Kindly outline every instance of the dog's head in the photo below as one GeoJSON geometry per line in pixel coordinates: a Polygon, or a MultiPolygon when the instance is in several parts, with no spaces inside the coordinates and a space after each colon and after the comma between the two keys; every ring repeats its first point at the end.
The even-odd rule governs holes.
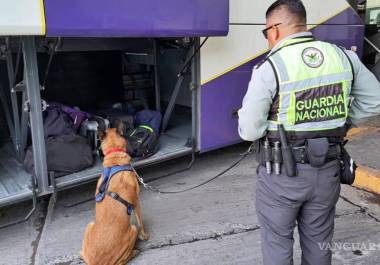
{"type": "Polygon", "coordinates": [[[127,150],[127,142],[123,134],[124,134],[125,130],[125,126],[123,122],[119,120],[117,120],[113,125],[114,128],[110,128],[105,131],[101,130],[98,131],[98,135],[101,142],[101,147],[103,154],[106,154],[109,150],[117,148],[118,149],[127,150]]]}

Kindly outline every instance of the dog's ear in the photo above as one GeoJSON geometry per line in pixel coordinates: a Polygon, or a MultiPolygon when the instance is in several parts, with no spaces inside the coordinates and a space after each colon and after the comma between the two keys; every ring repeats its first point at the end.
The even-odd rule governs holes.
{"type": "Polygon", "coordinates": [[[126,127],[123,121],[118,119],[116,119],[115,122],[115,127],[118,134],[122,136],[126,136],[124,135],[125,133],[126,127]]]}
{"type": "Polygon", "coordinates": [[[103,130],[98,128],[97,132],[99,140],[102,141],[106,138],[106,132],[103,130]]]}

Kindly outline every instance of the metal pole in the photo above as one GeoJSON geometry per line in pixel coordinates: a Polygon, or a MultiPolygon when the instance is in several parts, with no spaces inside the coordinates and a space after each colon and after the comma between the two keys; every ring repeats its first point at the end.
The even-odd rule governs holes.
{"type": "Polygon", "coordinates": [[[184,79],[184,77],[183,75],[178,78],[178,79],[174,89],[168,105],[166,109],[165,113],[163,117],[162,127],[161,131],[164,133],[168,125],[173,110],[176,102],[177,97],[180,91],[181,86],[184,79]]]}
{"type": "Polygon", "coordinates": [[[156,110],[159,111],[161,110],[161,103],[160,92],[159,73],[159,51],[158,42],[155,38],[153,42],[154,54],[154,67],[155,85],[155,98],[156,110]]]}
{"type": "MultiPolygon", "coordinates": [[[[171,117],[171,115],[175,106],[176,101],[182,85],[182,83],[184,79],[184,71],[181,75],[181,72],[178,76],[178,78],[175,87],[173,91],[167,107],[163,117],[162,127],[161,132],[164,132],[166,129],[168,124],[171,117]]],[[[193,53],[194,49],[190,48],[189,50],[186,58],[194,57],[193,53]]]]}
{"type": "Polygon", "coordinates": [[[364,39],[377,53],[380,53],[380,49],[373,43],[367,38],[365,36],[364,39]]]}
{"type": "Polygon", "coordinates": [[[179,72],[178,76],[182,75],[187,68],[189,64],[193,61],[194,57],[198,54],[200,50],[207,41],[209,37],[206,37],[202,43],[195,49],[192,49],[193,52],[191,56],[189,57],[187,57],[187,59],[183,65],[180,71],[179,72]]]}
{"type": "Polygon", "coordinates": [[[44,135],[42,114],[39,79],[38,72],[37,57],[34,37],[23,37],[23,55],[24,63],[25,83],[30,106],[30,122],[32,138],[35,172],[39,192],[43,192],[48,190],[48,181],[47,172],[46,155],[44,135]]]}
{"type": "MultiPolygon", "coordinates": [[[[192,60],[191,69],[191,82],[190,86],[192,97],[192,145],[193,151],[195,151],[196,141],[196,110],[197,106],[196,102],[197,92],[197,88],[198,84],[197,79],[197,70],[198,56],[197,56],[192,60]]],[[[198,46],[198,39],[197,39],[192,47],[192,52],[194,53],[196,49],[195,48],[197,44],[198,46]]]]}
{"type": "Polygon", "coordinates": [[[16,151],[17,154],[19,159],[21,159],[20,152],[21,152],[20,135],[20,122],[18,104],[17,94],[14,90],[15,82],[15,75],[13,61],[12,53],[10,45],[10,41],[9,37],[6,38],[7,56],[6,54],[7,67],[9,83],[11,99],[12,110],[13,114],[14,136],[14,139],[13,139],[16,151]]]}
{"type": "MultiPolygon", "coordinates": [[[[24,160],[25,150],[27,146],[28,128],[28,120],[29,122],[28,112],[22,111],[21,116],[21,120],[20,124],[21,130],[21,138],[20,142],[21,148],[20,147],[21,153],[20,151],[21,160],[24,160]]],[[[23,109],[28,99],[27,98],[27,92],[25,89],[22,93],[22,107],[23,109]]],[[[25,73],[24,75],[24,80],[25,78],[25,73]]]]}

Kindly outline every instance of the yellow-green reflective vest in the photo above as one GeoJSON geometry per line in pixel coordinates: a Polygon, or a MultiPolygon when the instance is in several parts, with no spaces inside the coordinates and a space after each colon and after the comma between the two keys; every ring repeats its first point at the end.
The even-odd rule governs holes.
{"type": "Polygon", "coordinates": [[[267,59],[272,66],[275,72],[277,83],[277,93],[274,99],[269,115],[269,132],[277,131],[277,126],[279,123],[283,124],[286,130],[302,135],[308,132],[318,133],[319,136],[324,136],[323,131],[330,136],[334,136],[334,130],[341,131],[346,122],[350,98],[350,93],[353,81],[353,70],[351,61],[344,50],[335,45],[320,41],[316,41],[313,37],[305,37],[287,40],[277,51],[272,53],[267,59]]]}

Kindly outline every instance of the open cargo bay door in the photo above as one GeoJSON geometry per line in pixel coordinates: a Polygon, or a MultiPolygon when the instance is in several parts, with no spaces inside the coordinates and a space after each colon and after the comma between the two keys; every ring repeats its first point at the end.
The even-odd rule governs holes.
{"type": "Polygon", "coordinates": [[[51,37],[55,36],[86,37],[166,37],[215,36],[226,35],[228,32],[228,13],[229,11],[228,0],[159,0],[106,0],[44,0],[45,7],[47,30],[46,36],[51,37]]]}
{"type": "MultiPolygon", "coordinates": [[[[46,183],[42,172],[46,172],[44,159],[39,159],[35,164],[36,177],[23,170],[21,162],[24,143],[22,135],[28,134],[28,124],[34,128],[42,128],[42,118],[37,106],[42,105],[39,96],[39,85],[33,73],[33,67],[36,67],[36,54],[30,52],[34,47],[34,36],[45,36],[45,22],[43,0],[18,0],[16,1],[2,1],[0,11],[0,38],[0,45],[1,49],[0,74],[0,114],[2,121],[0,131],[0,206],[26,199],[33,198],[33,208],[26,216],[26,220],[35,211],[36,201],[37,183],[40,193],[46,183]],[[16,56],[11,50],[12,42],[17,46],[19,63],[12,64],[16,56]],[[24,78],[24,83],[18,83],[17,76],[24,78]],[[14,42],[10,39],[18,39],[14,42]],[[16,83],[20,85],[16,89],[16,83]],[[25,61],[20,62],[24,57],[25,61]]],[[[31,137],[36,147],[33,151],[38,155],[43,147],[43,142],[39,141],[42,137],[36,133],[32,133],[31,137]]]]}
{"type": "Polygon", "coordinates": [[[18,0],[16,1],[2,1],[0,11],[0,36],[29,35],[45,35],[45,22],[43,2],[42,0],[18,0]]]}

